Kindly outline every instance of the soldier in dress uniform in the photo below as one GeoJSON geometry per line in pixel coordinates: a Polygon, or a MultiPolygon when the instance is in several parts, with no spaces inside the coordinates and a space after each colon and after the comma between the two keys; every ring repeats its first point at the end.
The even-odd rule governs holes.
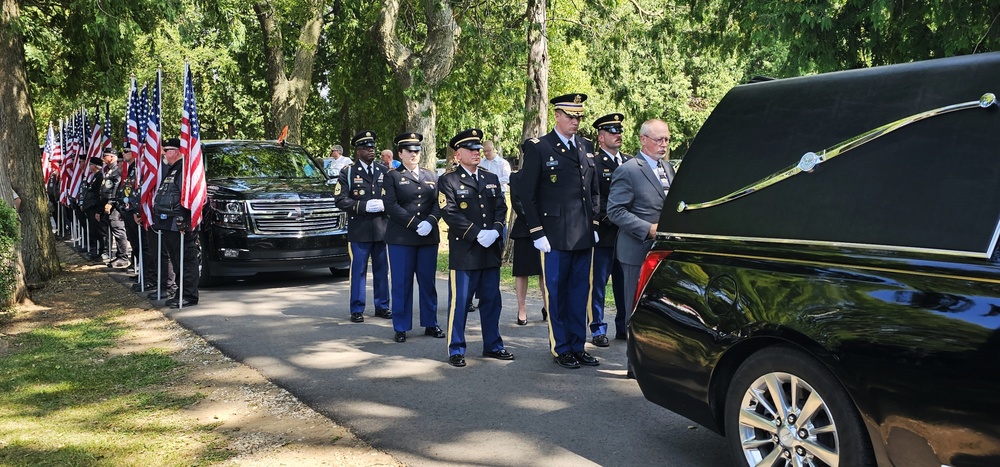
{"type": "Polygon", "coordinates": [[[399,169],[389,171],[386,177],[384,203],[389,218],[385,236],[390,267],[392,316],[395,342],[406,342],[406,332],[412,329],[413,303],[413,284],[415,275],[419,291],[420,326],[424,328],[424,334],[443,339],[445,334],[438,325],[437,314],[436,269],[438,249],[440,238],[438,230],[439,210],[436,202],[437,176],[434,171],[420,168],[422,134],[410,132],[397,135],[393,141],[402,164],[399,169]]]}
{"type": "Polygon", "coordinates": [[[597,131],[598,147],[594,159],[599,181],[600,205],[597,217],[599,224],[598,228],[599,240],[594,249],[594,280],[592,298],[592,317],[590,323],[593,344],[600,347],[609,347],[607,332],[608,325],[604,320],[607,282],[611,279],[616,309],[615,324],[615,339],[625,339],[626,331],[625,324],[625,299],[623,289],[624,281],[622,265],[614,256],[614,247],[619,228],[607,218],[607,197],[614,170],[632,157],[621,152],[623,125],[624,116],[618,112],[599,117],[592,125],[597,131]]]}
{"type": "Polygon", "coordinates": [[[499,329],[501,302],[499,287],[503,232],[507,211],[498,176],[479,169],[482,131],[474,128],[460,132],[450,140],[449,145],[455,152],[459,166],[438,178],[439,204],[442,216],[448,226],[450,282],[448,328],[449,364],[460,368],[466,365],[464,355],[466,350],[465,327],[468,316],[466,310],[469,295],[474,293],[478,296],[483,338],[483,356],[503,360],[513,360],[514,356],[504,348],[499,329]]]}
{"type": "MultiPolygon", "coordinates": [[[[106,148],[103,152],[103,178],[100,192],[102,209],[100,213],[101,219],[102,232],[106,235],[110,234],[106,241],[114,241],[115,250],[108,263],[108,267],[119,268],[126,268],[130,263],[127,252],[127,237],[125,229],[125,225],[120,212],[116,209],[117,199],[117,193],[123,177],[122,168],[118,161],[118,154],[113,148],[106,148]]],[[[111,254],[109,242],[109,256],[111,254]]]]}
{"type": "Polygon", "coordinates": [[[350,142],[355,149],[356,162],[343,168],[335,186],[336,205],[349,214],[348,230],[349,252],[351,256],[350,277],[350,321],[358,323],[363,322],[366,303],[366,276],[370,259],[372,267],[375,316],[391,320],[392,314],[389,308],[388,268],[385,240],[387,217],[383,200],[387,169],[374,161],[376,153],[375,132],[365,129],[355,134],[350,142]]]}
{"type": "Polygon", "coordinates": [[[170,297],[165,304],[172,308],[187,307],[197,305],[199,301],[200,256],[198,243],[199,239],[198,228],[191,229],[191,211],[181,205],[184,162],[179,138],[169,138],[163,141],[163,163],[160,169],[161,182],[153,201],[153,228],[161,231],[163,244],[168,254],[174,270],[182,274],[183,295],[170,297]],[[183,247],[183,264],[181,264],[181,251],[183,247]]]}
{"type": "Polygon", "coordinates": [[[599,188],[593,153],[588,151],[590,144],[576,134],[584,111],[583,103],[587,97],[582,94],[566,94],[552,99],[556,122],[554,130],[541,138],[531,138],[522,144],[523,158],[518,193],[534,245],[542,254],[543,278],[547,292],[550,333],[550,350],[557,364],[565,368],[577,368],[581,365],[596,366],[600,362],[584,350],[586,339],[592,282],[591,277],[593,247],[598,239],[596,214],[599,207],[599,188]]]}

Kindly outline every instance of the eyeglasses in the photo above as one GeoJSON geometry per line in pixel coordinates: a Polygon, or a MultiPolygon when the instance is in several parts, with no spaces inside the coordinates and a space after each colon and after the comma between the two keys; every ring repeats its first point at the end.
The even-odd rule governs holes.
{"type": "Polygon", "coordinates": [[[669,144],[670,140],[670,137],[668,136],[663,137],[659,138],[653,138],[647,135],[640,135],[652,141],[658,145],[662,145],[669,144]]]}

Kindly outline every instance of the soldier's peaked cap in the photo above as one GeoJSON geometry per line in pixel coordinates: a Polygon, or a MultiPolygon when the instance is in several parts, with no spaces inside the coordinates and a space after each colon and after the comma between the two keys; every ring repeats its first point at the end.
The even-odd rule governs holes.
{"type": "Polygon", "coordinates": [[[398,134],[394,139],[394,146],[399,150],[405,149],[411,151],[421,151],[421,147],[420,144],[424,137],[420,133],[410,132],[398,134]]]}
{"type": "Polygon", "coordinates": [[[363,130],[358,132],[352,137],[351,141],[351,145],[356,148],[359,147],[375,147],[375,141],[376,135],[374,131],[368,130],[363,130]]]}
{"type": "Polygon", "coordinates": [[[477,150],[482,148],[481,138],[483,134],[482,130],[476,128],[472,128],[463,131],[454,136],[449,142],[450,147],[455,150],[462,148],[473,149],[477,150]]]}
{"type": "Polygon", "coordinates": [[[585,115],[583,103],[587,100],[587,95],[575,93],[558,96],[551,99],[550,103],[554,105],[555,109],[561,110],[570,116],[581,117],[585,115]]]}
{"type": "Polygon", "coordinates": [[[607,131],[613,133],[621,133],[622,129],[622,122],[624,119],[624,115],[620,113],[612,113],[603,116],[594,121],[592,125],[595,129],[607,131]]]}

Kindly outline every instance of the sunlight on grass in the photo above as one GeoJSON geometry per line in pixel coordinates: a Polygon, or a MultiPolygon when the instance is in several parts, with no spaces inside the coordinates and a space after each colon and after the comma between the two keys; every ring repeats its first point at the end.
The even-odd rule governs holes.
{"type": "Polygon", "coordinates": [[[43,328],[9,339],[10,351],[0,362],[0,466],[74,465],[200,465],[229,458],[231,454],[223,449],[221,437],[207,429],[191,428],[192,421],[178,411],[201,397],[183,397],[163,391],[158,386],[169,381],[179,364],[163,351],[155,350],[112,357],[106,352],[125,331],[106,319],[95,319],[62,326],[43,328]]]}

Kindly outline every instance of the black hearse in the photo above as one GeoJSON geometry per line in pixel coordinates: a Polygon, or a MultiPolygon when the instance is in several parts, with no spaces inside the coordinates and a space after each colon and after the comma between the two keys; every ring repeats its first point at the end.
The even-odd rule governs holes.
{"type": "Polygon", "coordinates": [[[636,308],[630,320],[628,353],[645,398],[725,435],[736,465],[883,466],[1000,466],[1000,265],[997,258],[1000,208],[1000,52],[741,85],[729,91],[692,142],[664,204],[656,241],[643,267],[636,308]]]}
{"type": "Polygon", "coordinates": [[[339,276],[349,265],[346,234],[347,217],[334,203],[332,185],[301,146],[271,141],[220,141],[203,141],[209,200],[205,208],[202,232],[202,285],[211,285],[224,276],[245,276],[259,272],[327,268],[339,276]]]}

